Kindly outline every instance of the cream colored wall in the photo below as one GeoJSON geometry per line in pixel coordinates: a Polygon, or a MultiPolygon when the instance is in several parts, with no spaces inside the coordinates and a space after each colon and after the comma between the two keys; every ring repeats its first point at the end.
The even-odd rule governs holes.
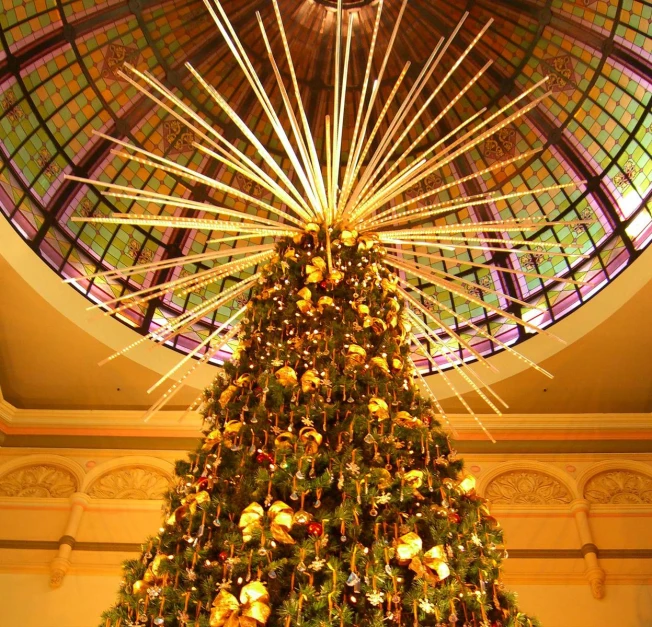
{"type": "MultiPolygon", "coordinates": [[[[523,609],[541,618],[545,627],[643,627],[652,623],[652,503],[598,504],[591,500],[611,498],[622,501],[649,500],[652,492],[652,455],[502,455],[466,455],[467,466],[478,479],[478,491],[509,502],[492,505],[492,512],[504,526],[507,548],[512,554],[504,569],[504,584],[519,593],[523,609]],[[594,598],[601,586],[591,588],[586,570],[595,567],[604,574],[604,599],[594,598]],[[593,565],[577,551],[591,541],[603,554],[593,565]],[[600,488],[612,492],[600,498],[600,488]],[[582,528],[582,512],[589,512],[582,528]],[[625,487],[618,493],[618,480],[625,487]],[[587,484],[593,495],[584,491],[587,484]]],[[[120,545],[139,543],[159,527],[161,516],[161,477],[170,476],[173,460],[185,453],[179,451],[151,452],[139,451],[4,449],[0,453],[0,625],[27,627],[90,627],[98,624],[100,612],[111,604],[120,581],[119,563],[133,554],[120,545]],[[69,551],[69,546],[56,547],[60,536],[73,535],[78,543],[62,563],[61,552],[69,551]],[[57,479],[44,479],[35,469],[58,468],[63,474],[57,479]],[[20,480],[29,494],[38,489],[39,495],[7,496],[20,480]],[[29,482],[40,481],[48,484],[29,488],[29,482]],[[52,575],[60,587],[50,587],[52,575]]]]}

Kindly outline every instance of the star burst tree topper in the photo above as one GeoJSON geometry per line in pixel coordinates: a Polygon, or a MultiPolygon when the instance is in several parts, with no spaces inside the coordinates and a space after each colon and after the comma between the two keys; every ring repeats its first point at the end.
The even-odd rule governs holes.
{"type": "MultiPolygon", "coordinates": [[[[445,371],[453,368],[497,415],[503,402],[460,358],[462,351],[493,369],[474,345],[443,320],[444,316],[466,325],[479,336],[550,377],[542,368],[417,285],[429,284],[530,332],[550,334],[505,309],[513,304],[532,309],[532,305],[499,290],[438,269],[437,261],[575,285],[581,281],[469,260],[471,252],[503,251],[524,256],[533,244],[564,257],[583,257],[576,251],[563,251],[559,242],[518,239],[524,234],[535,233],[545,225],[578,226],[586,221],[553,222],[545,216],[479,221],[469,212],[464,220],[459,218],[461,210],[579,185],[575,182],[509,192],[492,191],[436,202],[438,195],[540,153],[538,148],[495,162],[480,171],[412,193],[419,185],[534,109],[548,94],[536,95],[546,83],[546,76],[490,115],[483,108],[429,144],[431,134],[459,100],[467,94],[489,68],[490,60],[469,79],[449,102],[434,114],[435,99],[491,26],[491,19],[471,40],[433,88],[430,82],[465,24],[466,12],[447,39],[442,37],[409,88],[403,84],[411,64],[408,60],[383,101],[380,87],[408,2],[403,0],[383,55],[376,46],[385,2],[379,0],[357,108],[350,93],[351,50],[356,28],[356,12],[345,12],[339,0],[336,13],[332,112],[319,121],[305,108],[277,0],[272,1],[284,57],[279,62],[272,51],[268,29],[260,14],[256,16],[280,99],[273,103],[219,0],[203,0],[247,80],[292,169],[285,170],[233,107],[189,62],[186,67],[209,98],[226,114],[249,144],[250,150],[238,147],[150,73],[126,64],[121,77],[193,132],[197,151],[271,195],[268,201],[173,160],[101,133],[96,133],[116,145],[116,155],[234,197],[255,212],[74,176],[68,178],[104,189],[103,195],[138,202],[148,209],[142,213],[116,213],[107,217],[74,217],[75,221],[176,229],[204,230],[213,234],[208,251],[72,279],[117,278],[184,266],[190,263],[210,262],[213,267],[101,303],[112,315],[174,292],[186,294],[272,260],[277,241],[309,232],[324,232],[327,243],[325,277],[338,272],[332,265],[332,239],[363,248],[375,247],[383,252],[382,264],[394,275],[397,293],[404,299],[411,326],[409,337],[415,360],[426,358],[484,430],[477,417],[445,371]],[[346,119],[355,120],[347,153],[342,150],[346,119]],[[325,146],[319,151],[310,128],[323,128],[325,146]],[[219,245],[247,240],[247,245],[219,251],[219,245]],[[505,308],[489,303],[488,294],[507,304],[505,308]],[[468,251],[469,259],[459,260],[450,252],[468,251]],[[160,215],[165,206],[178,215],[160,215]]],[[[176,380],[150,409],[149,416],[170,400],[195,368],[207,362],[239,334],[238,319],[245,315],[246,305],[214,330],[148,391],[153,391],[171,377],[176,380]]],[[[226,304],[247,295],[262,273],[256,273],[193,307],[107,359],[113,359],[148,339],[165,343],[226,304]]],[[[445,420],[445,412],[416,368],[413,374],[421,380],[445,420]]]]}

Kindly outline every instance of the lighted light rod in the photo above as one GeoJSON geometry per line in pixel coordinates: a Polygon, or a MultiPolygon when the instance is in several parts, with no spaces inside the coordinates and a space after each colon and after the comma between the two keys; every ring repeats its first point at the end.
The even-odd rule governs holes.
{"type": "MultiPolygon", "coordinates": [[[[410,237],[405,236],[399,240],[392,238],[385,238],[383,232],[379,232],[378,237],[381,242],[389,241],[394,243],[399,242],[404,244],[413,245],[436,246],[440,240],[463,242],[491,243],[512,244],[531,246],[535,245],[544,248],[563,248],[567,249],[571,248],[557,242],[535,241],[514,239],[488,238],[482,238],[469,236],[441,235],[428,235],[422,236],[424,240],[432,239],[436,241],[429,243],[425,241],[413,242],[410,237]]],[[[515,249],[505,248],[504,251],[509,252],[519,252],[515,249]]],[[[560,254],[553,250],[551,254],[560,254]]],[[[586,256],[578,253],[579,257],[586,256]]],[[[523,251],[531,253],[533,251],[523,251]]]]}
{"type": "Polygon", "coordinates": [[[90,310],[107,306],[130,299],[135,299],[135,302],[128,305],[117,310],[109,310],[106,314],[108,315],[142,302],[146,302],[157,296],[173,291],[178,287],[184,287],[189,284],[193,284],[194,290],[205,277],[211,278],[204,285],[209,283],[222,276],[228,276],[231,272],[243,270],[272,256],[275,252],[272,251],[255,255],[244,260],[239,260],[194,274],[194,275],[173,280],[141,290],[131,294],[127,294],[87,308],[90,310]],[[141,297],[152,292],[157,292],[145,298],[141,297]]]}
{"type": "Polygon", "coordinates": [[[257,150],[269,167],[273,170],[293,196],[298,204],[294,210],[302,217],[307,220],[311,220],[310,208],[301,195],[272,156],[234,110],[230,106],[226,101],[212,86],[207,83],[189,62],[185,64],[188,69],[202,86],[210,97],[221,107],[233,122],[257,150]]]}
{"type": "Polygon", "coordinates": [[[240,254],[248,254],[256,252],[261,252],[269,249],[274,245],[270,244],[266,244],[259,246],[252,246],[220,251],[214,251],[173,258],[169,258],[151,263],[139,264],[129,267],[99,272],[81,277],[77,277],[65,279],[63,283],[69,283],[101,277],[105,278],[122,277],[154,270],[159,270],[182,265],[194,264],[227,256],[234,256],[240,254]]]}
{"type": "MultiPolygon", "coordinates": [[[[488,61],[465,85],[458,93],[443,109],[401,155],[385,173],[375,186],[373,191],[393,172],[432,130],[448,112],[481,77],[493,63],[493,61],[488,61]]],[[[480,114],[486,112],[486,107],[484,107],[477,112],[480,114]]],[[[464,126],[465,126],[478,116],[472,116],[464,126]]],[[[396,145],[396,148],[404,138],[403,136],[396,145]]],[[[460,130],[462,126],[458,126],[455,131],[460,130]]],[[[406,131],[403,135],[407,135],[406,131]]]]}
{"type": "Polygon", "coordinates": [[[268,227],[201,218],[194,218],[178,216],[135,216],[131,214],[122,214],[118,213],[110,217],[89,218],[75,216],[70,219],[74,222],[86,222],[146,226],[153,226],[174,228],[232,232],[275,235],[292,235],[302,232],[295,229],[284,229],[280,227],[268,227]]]}
{"type": "MultiPolygon", "coordinates": [[[[407,6],[408,0],[403,0],[402,4],[397,17],[380,69],[375,80],[369,104],[368,105],[360,141],[356,149],[356,153],[354,157],[354,172],[351,180],[351,184],[357,177],[360,169],[372,144],[373,139],[378,130],[401,83],[410,65],[408,61],[396,82],[392,91],[379,117],[373,130],[364,147],[362,154],[361,156],[358,151],[362,146],[367,127],[373,108],[389,59],[392,50],[407,6]]],[[[343,218],[347,210],[346,206],[338,208],[338,216],[343,218]]],[[[348,198],[348,191],[345,195],[345,199],[348,198]]]]}
{"type": "MultiPolygon", "coordinates": [[[[399,187],[403,176],[399,171],[381,190],[382,198],[387,198],[388,202],[395,196],[390,191],[399,187]]],[[[456,128],[452,130],[446,135],[440,139],[438,143],[443,143],[448,139],[453,136],[463,128],[470,124],[484,113],[483,109],[468,118],[456,128]]],[[[426,159],[423,155],[419,158],[413,160],[412,165],[416,162],[421,166],[426,163],[426,159]]],[[[357,215],[358,211],[369,203],[366,201],[359,201],[359,206],[353,213],[357,215]]],[[[375,197],[377,200],[373,202],[379,208],[385,203],[378,199],[378,193],[375,197]]],[[[369,220],[378,217],[373,215],[363,220],[363,223],[369,220]]],[[[411,187],[414,177],[410,179],[409,184],[411,187]]],[[[370,213],[374,214],[372,210],[371,212],[365,212],[365,214],[370,213]]]]}
{"type": "MultiPolygon", "coordinates": [[[[530,309],[531,305],[526,302],[502,292],[465,279],[460,276],[454,275],[441,270],[428,267],[424,268],[418,264],[409,261],[401,260],[407,271],[414,273],[414,271],[423,271],[444,277],[450,281],[452,285],[456,285],[452,282],[458,280],[464,285],[478,289],[483,292],[494,295],[498,297],[530,309]]],[[[398,257],[387,257],[397,261],[398,257]]]]}
{"type": "MultiPolygon", "coordinates": [[[[286,202],[288,206],[299,215],[300,205],[292,198],[272,179],[248,157],[222,136],[217,133],[212,127],[203,120],[192,110],[154,77],[145,72],[141,72],[126,62],[124,67],[137,76],[183,111],[208,131],[220,142],[226,145],[231,152],[239,159],[243,168],[248,167],[251,171],[255,172],[269,184],[277,189],[277,194],[281,198],[287,198],[286,202]]],[[[145,89],[122,71],[118,74],[147,97],[190,128],[217,150],[231,157],[232,155],[190,124],[174,110],[145,89]]],[[[247,177],[252,178],[250,173],[247,177]]],[[[261,155],[265,160],[265,155],[261,155]]]]}
{"type": "Polygon", "coordinates": [[[365,223],[370,228],[375,228],[398,224],[404,222],[409,222],[415,219],[435,216],[452,210],[456,211],[460,209],[482,204],[494,203],[503,200],[538,194],[577,186],[585,183],[585,181],[574,182],[543,187],[494,196],[495,192],[489,192],[469,197],[461,197],[449,202],[438,203],[424,208],[409,210],[394,218],[386,218],[382,220],[373,219],[365,223]]]}
{"type": "Polygon", "coordinates": [[[401,284],[417,293],[425,300],[435,306],[440,307],[446,312],[472,329],[491,342],[496,344],[517,358],[546,376],[551,379],[554,377],[551,374],[523,355],[491,334],[485,331],[476,325],[469,319],[465,318],[451,308],[433,298],[422,290],[412,285],[407,281],[396,274],[401,284]]]}
{"type": "Polygon", "coordinates": [[[489,364],[483,356],[470,346],[470,344],[466,342],[452,329],[442,321],[438,319],[434,316],[411,296],[409,293],[399,286],[398,289],[405,299],[414,307],[415,307],[434,322],[452,339],[460,346],[464,347],[467,350],[480,362],[491,370],[496,371],[496,368],[489,364]]]}
{"type": "MultiPolygon", "coordinates": [[[[423,105],[406,127],[398,140],[390,144],[390,149],[375,170],[375,175],[380,174],[385,165],[430,104],[475,45],[482,37],[493,21],[489,21],[466,49],[457,61],[432,92],[423,105]]],[[[418,91],[413,97],[401,115],[396,116],[391,133],[383,146],[378,148],[378,152],[384,151],[403,121],[407,112],[423,89],[464,23],[469,14],[465,12],[439,53],[418,91]]],[[[365,202],[367,195],[372,196],[386,177],[388,173],[373,185],[366,195],[367,184],[362,191],[362,202],[365,202]]],[[[368,183],[374,179],[373,175],[368,183]]]]}
{"type": "MultiPolygon", "coordinates": [[[[488,398],[471,378],[459,367],[458,363],[459,359],[447,345],[437,341],[442,351],[441,355],[482,399],[497,416],[502,416],[501,410],[488,398]],[[452,354],[453,358],[449,357],[449,353],[452,354]]],[[[410,317],[416,322],[418,327],[427,335],[425,337],[439,339],[434,335],[433,330],[423,323],[419,317],[410,310],[407,311],[410,317]]]]}
{"type": "Polygon", "coordinates": [[[484,432],[494,444],[496,441],[480,420],[472,409],[460,394],[450,380],[446,374],[432,357],[419,340],[414,334],[411,334],[411,339],[418,347],[422,353],[437,370],[454,394],[462,404],[470,415],[474,418],[484,432]]]}
{"type": "MultiPolygon", "coordinates": [[[[229,20],[219,0],[212,0],[220,13],[222,20],[219,19],[212,8],[210,0],[203,0],[205,4],[251,86],[287,153],[304,188],[312,203],[312,211],[317,212],[319,205],[312,193],[302,168],[280,122],[255,70],[229,20]]],[[[223,102],[217,102],[254,144],[264,149],[253,133],[249,129],[223,98],[211,86],[210,93],[223,102]]],[[[308,210],[308,206],[299,196],[298,201],[308,210]]],[[[275,163],[274,170],[282,171],[280,167],[275,163]]],[[[193,74],[198,75],[193,68],[193,74]]]]}
{"type": "Polygon", "coordinates": [[[383,0],[379,0],[372,35],[369,53],[367,60],[358,109],[357,111],[353,134],[348,155],[346,168],[343,179],[342,192],[340,199],[340,203],[346,203],[346,198],[349,188],[352,171],[352,167],[354,163],[354,155],[357,149],[358,135],[360,128],[369,81],[380,23],[383,6],[383,0]]]}
{"type": "Polygon", "coordinates": [[[260,13],[256,11],[256,14],[268,55],[271,64],[274,72],[290,123],[300,154],[307,172],[313,174],[307,180],[311,187],[313,195],[318,202],[321,214],[324,209],[319,198],[314,174],[308,153],[289,99],[289,97],[276,62],[273,55],[260,13]]]}
{"type": "MultiPolygon", "coordinates": [[[[442,192],[452,187],[461,185],[461,184],[502,168],[515,162],[526,159],[541,152],[543,148],[537,148],[515,156],[509,159],[497,162],[483,169],[446,184],[403,202],[375,215],[375,219],[379,219],[389,214],[402,208],[416,203],[426,198],[442,192]]],[[[362,214],[351,219],[351,224],[359,224],[364,216],[362,214]]],[[[374,207],[369,211],[364,211],[367,213],[374,211],[374,207]]]]}
{"type": "MultiPolygon", "coordinates": [[[[407,190],[410,186],[419,182],[434,172],[450,163],[456,158],[462,155],[515,120],[522,117],[536,106],[550,94],[546,93],[533,101],[502,121],[470,141],[451,154],[447,154],[447,156],[441,161],[442,154],[435,155],[422,167],[422,171],[411,181],[409,185],[392,191],[390,195],[385,196],[383,188],[365,204],[366,208],[359,214],[362,216],[377,208],[381,204],[388,201],[407,190]]],[[[450,149],[457,144],[461,142],[463,138],[452,144],[443,151],[443,154],[449,153],[450,149]]]]}
{"type": "Polygon", "coordinates": [[[176,334],[181,328],[185,328],[185,322],[195,317],[194,321],[198,321],[197,314],[201,317],[210,310],[220,306],[224,302],[235,297],[240,293],[246,291],[251,283],[261,277],[259,272],[248,279],[218,294],[188,310],[181,315],[174,318],[161,327],[147,334],[106,358],[97,364],[102,366],[148,340],[163,342],[167,341],[176,334]]]}
{"type": "Polygon", "coordinates": [[[231,316],[227,321],[223,323],[204,340],[197,346],[147,390],[148,395],[157,388],[166,380],[176,373],[179,369],[196,355],[199,351],[210,343],[214,338],[218,336],[221,331],[232,323],[232,322],[246,311],[247,307],[244,306],[231,316]]]}
{"type": "MultiPolygon", "coordinates": [[[[546,281],[556,281],[569,284],[580,285],[587,285],[587,282],[564,278],[555,275],[549,276],[524,270],[508,268],[502,266],[486,264],[465,260],[459,259],[455,257],[446,257],[433,254],[412,252],[400,249],[388,248],[387,250],[392,252],[404,254],[414,257],[423,257],[437,261],[441,261],[457,265],[465,265],[499,272],[536,278],[546,281]]],[[[415,265],[421,265],[416,262],[415,265]]]]}
{"type": "Polygon", "coordinates": [[[324,208],[328,205],[327,195],[321,170],[321,166],[314,141],[301,96],[293,61],[291,56],[283,23],[277,0],[272,0],[278,25],[295,94],[304,129],[304,133],[308,144],[312,161],[313,175],[319,186],[319,192],[324,208]]]}
{"type": "Polygon", "coordinates": [[[440,415],[446,423],[451,431],[452,435],[457,439],[460,435],[449,420],[447,415],[436,396],[421,374],[411,357],[410,358],[414,368],[415,375],[418,377],[426,391],[435,405],[440,415]]]}
{"type": "MultiPolygon", "coordinates": [[[[408,61],[396,81],[390,94],[376,122],[360,156],[356,160],[355,170],[351,178],[351,182],[355,181],[370,149],[373,141],[387,113],[410,66],[408,61]]],[[[350,210],[356,208],[357,196],[355,190],[348,199],[347,206],[337,212],[344,222],[350,210]]],[[[371,115],[371,104],[368,110],[368,115],[371,115]]],[[[380,83],[375,83],[376,87],[380,83]]]]}
{"type": "Polygon", "coordinates": [[[553,334],[545,330],[535,326],[513,315],[469,294],[463,292],[448,282],[444,281],[433,275],[422,270],[411,268],[409,265],[385,258],[383,262],[394,267],[401,269],[417,277],[429,280],[450,292],[481,307],[508,319],[516,324],[529,328],[537,333],[543,334],[556,339],[565,345],[567,343],[553,334]]]}

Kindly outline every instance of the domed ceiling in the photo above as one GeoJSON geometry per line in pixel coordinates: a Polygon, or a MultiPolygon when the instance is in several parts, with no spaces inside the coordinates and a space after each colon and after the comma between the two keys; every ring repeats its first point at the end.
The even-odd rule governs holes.
{"type": "MultiPolygon", "coordinates": [[[[556,220],[592,220],[592,225],[544,226],[539,233],[517,233],[516,239],[561,243],[579,249],[586,257],[570,258],[535,245],[514,245],[523,252],[457,251],[437,267],[529,303],[534,309],[515,310],[542,327],[554,323],[611,281],[638,256],[652,236],[649,200],[652,187],[650,78],[652,74],[651,6],[631,0],[470,0],[465,3],[440,0],[410,0],[380,91],[386,97],[407,59],[413,63],[402,91],[404,95],[441,36],[448,36],[466,9],[471,13],[440,71],[444,74],[490,17],[496,22],[438,96],[421,124],[415,127],[411,142],[489,59],[494,63],[427,138],[430,144],[485,106],[492,112],[545,76],[551,95],[523,119],[511,124],[419,185],[426,189],[485,170],[490,164],[544,145],[544,152],[499,170],[485,173],[441,194],[438,200],[499,189],[503,192],[584,180],[583,185],[534,196],[521,197],[471,209],[485,220],[545,214],[556,220]],[[494,272],[496,265],[592,282],[584,286],[494,272]],[[486,264],[488,268],[471,267],[465,261],[486,264]]],[[[282,159],[270,126],[201,0],[156,1],[146,0],[58,0],[46,3],[4,0],[0,23],[0,209],[35,252],[64,278],[222,247],[238,247],[238,242],[211,244],[212,233],[72,222],[74,216],[96,216],[133,210],[130,201],[105,198],[98,188],[63,178],[68,173],[200,200],[209,198],[228,208],[236,199],[112,155],[110,143],[92,133],[98,131],[134,142],[262,197],[264,191],[220,168],[192,146],[194,133],[138,92],[118,74],[125,62],[150,71],[235,142],[241,137],[224,113],[214,107],[183,66],[189,60],[255,130],[263,144],[282,159]]],[[[279,0],[306,106],[313,120],[323,120],[331,105],[335,2],[328,0],[279,0]]],[[[279,99],[255,17],[256,10],[276,34],[271,0],[231,0],[222,2],[273,99],[279,99]]],[[[235,275],[219,286],[209,285],[187,295],[173,294],[122,312],[120,319],[144,334],[191,306],[197,305],[242,277],[235,275]]],[[[375,16],[375,1],[343,0],[347,10],[357,11],[358,25],[353,43],[350,89],[354,99],[360,89],[375,16]]],[[[516,325],[422,283],[420,288],[509,344],[527,337],[516,325]]],[[[163,270],[154,275],[80,282],[78,287],[97,303],[175,278],[163,270]]],[[[187,352],[242,305],[234,302],[175,339],[175,347],[187,352]]],[[[441,311],[442,318],[483,353],[497,351],[462,322],[441,311]]],[[[378,47],[383,51],[400,7],[400,0],[385,0],[378,47]]],[[[312,130],[321,149],[323,132],[317,125],[312,130]]],[[[279,37],[270,42],[282,59],[279,37]]],[[[188,265],[181,273],[195,273],[199,268],[188,265]]]]}

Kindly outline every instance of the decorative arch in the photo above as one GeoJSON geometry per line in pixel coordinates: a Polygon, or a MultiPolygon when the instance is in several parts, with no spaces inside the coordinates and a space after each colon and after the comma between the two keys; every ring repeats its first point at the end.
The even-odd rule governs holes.
{"type": "Polygon", "coordinates": [[[624,460],[620,461],[615,460],[600,463],[593,466],[581,476],[578,482],[579,491],[583,498],[593,504],[600,505],[652,505],[652,468],[642,463],[624,460]]]}
{"type": "Polygon", "coordinates": [[[547,505],[545,506],[569,505],[577,496],[575,486],[563,472],[555,468],[538,462],[528,461],[521,461],[502,464],[488,473],[479,481],[478,491],[494,505],[515,505],[530,506],[547,505]]]}
{"type": "Polygon", "coordinates": [[[93,469],[85,478],[83,489],[92,499],[157,500],[164,496],[173,480],[173,469],[170,463],[156,458],[144,456],[137,456],[113,460],[102,464],[93,469]]]}
{"type": "Polygon", "coordinates": [[[68,498],[80,489],[84,476],[84,472],[80,465],[70,460],[60,456],[43,454],[44,455],[32,455],[8,462],[0,467],[0,497],[35,498],[68,498]]]}

